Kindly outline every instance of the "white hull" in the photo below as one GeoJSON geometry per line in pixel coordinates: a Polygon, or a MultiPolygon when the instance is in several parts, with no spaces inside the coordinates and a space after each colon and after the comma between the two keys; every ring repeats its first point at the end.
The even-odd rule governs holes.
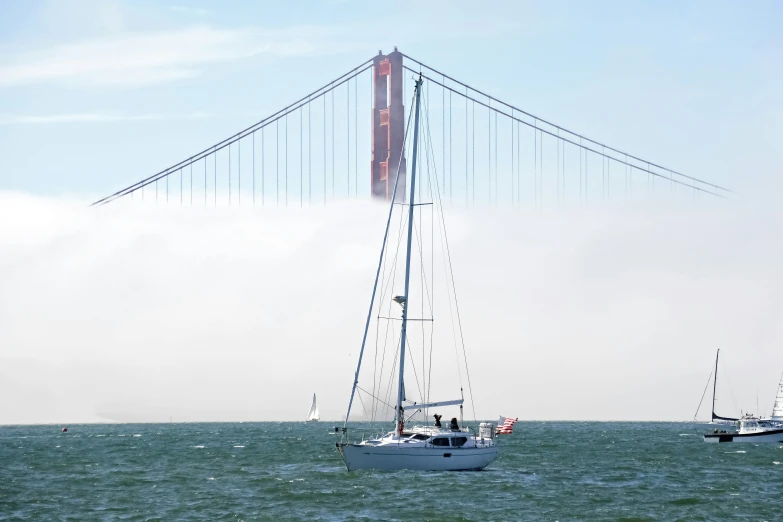
{"type": "Polygon", "coordinates": [[[338,448],[349,471],[364,469],[387,470],[402,470],[451,471],[474,470],[481,470],[498,458],[498,447],[476,448],[413,448],[402,445],[394,445],[374,446],[350,444],[338,444],[338,448]]]}
{"type": "Polygon", "coordinates": [[[778,443],[783,444],[783,429],[764,432],[752,433],[745,434],[733,433],[704,434],[704,442],[711,443],[733,442],[738,443],[778,443]]]}

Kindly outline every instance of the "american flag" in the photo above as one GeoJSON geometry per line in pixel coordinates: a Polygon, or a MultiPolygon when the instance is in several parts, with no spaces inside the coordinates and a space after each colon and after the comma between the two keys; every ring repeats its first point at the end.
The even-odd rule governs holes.
{"type": "Polygon", "coordinates": [[[514,424],[518,421],[518,418],[513,419],[504,417],[501,416],[498,422],[497,434],[513,434],[513,428],[514,424]]]}

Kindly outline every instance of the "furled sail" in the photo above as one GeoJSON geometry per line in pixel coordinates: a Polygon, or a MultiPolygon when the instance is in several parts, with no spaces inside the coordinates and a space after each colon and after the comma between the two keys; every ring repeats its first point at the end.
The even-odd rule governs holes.
{"type": "Polygon", "coordinates": [[[713,410],[712,415],[712,419],[713,421],[718,420],[728,421],[732,422],[740,420],[737,418],[730,418],[717,415],[713,410]]]}
{"type": "Polygon", "coordinates": [[[320,420],[319,412],[316,401],[316,396],[314,393],[312,403],[307,419],[309,421],[316,421],[320,420]]]}
{"type": "Polygon", "coordinates": [[[781,381],[780,381],[777,394],[773,408],[772,415],[773,419],[783,419],[783,376],[781,376],[781,381]]]}

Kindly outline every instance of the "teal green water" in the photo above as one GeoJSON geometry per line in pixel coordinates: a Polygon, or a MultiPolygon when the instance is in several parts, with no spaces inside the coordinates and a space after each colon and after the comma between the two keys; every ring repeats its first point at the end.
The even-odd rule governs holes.
{"type": "Polygon", "coordinates": [[[0,427],[0,520],[506,520],[783,520],[783,447],[776,445],[703,444],[696,425],[664,423],[519,422],[514,435],[501,438],[502,457],[483,472],[347,472],[334,446],[335,436],[329,433],[330,424],[278,423],[127,425],[71,425],[66,435],[53,426],[0,427]]]}

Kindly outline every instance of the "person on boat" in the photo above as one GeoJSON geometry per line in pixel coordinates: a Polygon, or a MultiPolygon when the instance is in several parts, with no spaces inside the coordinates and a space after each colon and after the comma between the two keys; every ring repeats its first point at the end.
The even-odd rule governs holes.
{"type": "Polygon", "coordinates": [[[436,414],[434,415],[435,421],[435,427],[441,428],[442,426],[441,421],[442,415],[436,414]]]}
{"type": "Polygon", "coordinates": [[[452,418],[450,422],[450,426],[449,426],[452,431],[459,431],[459,427],[456,418],[452,418]]]}

